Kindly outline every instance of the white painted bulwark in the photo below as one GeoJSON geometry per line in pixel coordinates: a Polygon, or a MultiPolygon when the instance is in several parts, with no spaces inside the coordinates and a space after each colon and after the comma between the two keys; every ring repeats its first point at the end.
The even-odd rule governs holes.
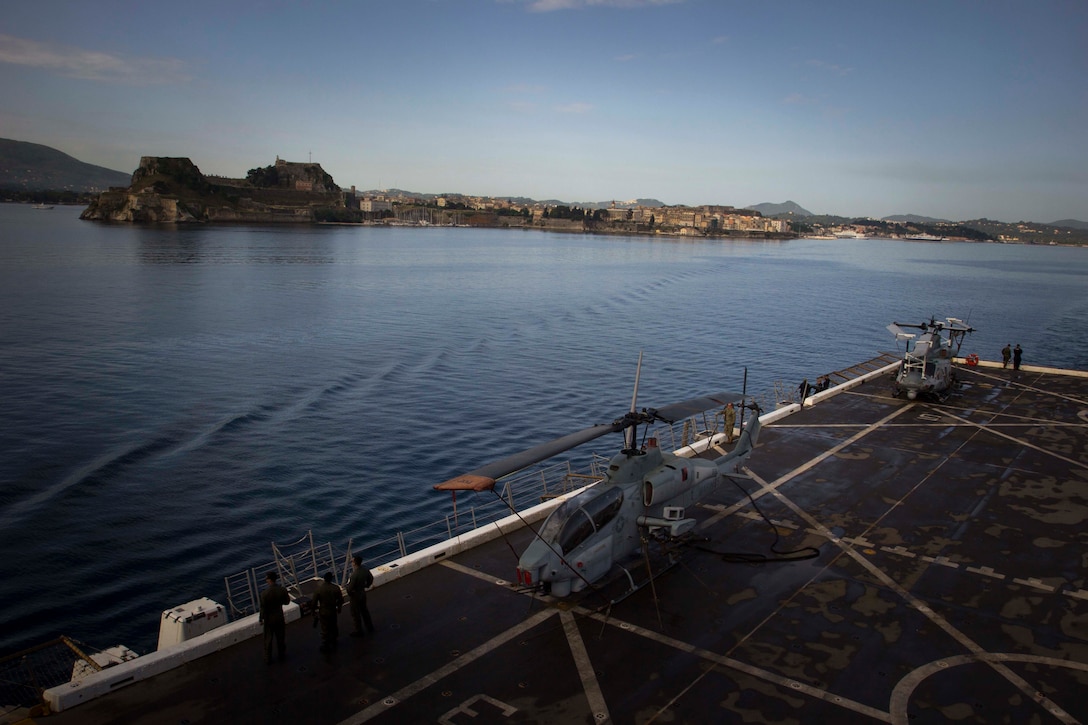
{"type": "MultiPolygon", "coordinates": [[[[148,679],[156,675],[261,634],[262,627],[258,620],[258,614],[254,614],[222,626],[187,641],[102,670],[87,676],[81,680],[67,683],[45,690],[42,696],[52,712],[60,712],[133,683],[148,679]]],[[[299,605],[293,602],[283,609],[287,623],[300,619],[299,605]]]]}

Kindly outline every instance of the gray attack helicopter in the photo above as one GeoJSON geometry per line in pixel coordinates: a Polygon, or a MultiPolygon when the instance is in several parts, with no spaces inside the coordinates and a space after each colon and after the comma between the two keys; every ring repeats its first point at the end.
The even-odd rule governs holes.
{"type": "MultiPolygon", "coordinates": [[[[907,343],[904,358],[895,374],[893,395],[905,394],[912,401],[921,395],[942,400],[947,398],[956,383],[956,374],[952,359],[958,355],[964,339],[974,329],[958,318],[946,318],[941,322],[932,317],[929,322],[914,325],[894,322],[886,327],[898,340],[907,343]],[[904,332],[903,327],[919,329],[920,333],[904,332]]],[[[977,356],[968,356],[968,364],[977,363],[977,356]]]]}
{"type": "Polygon", "coordinates": [[[661,450],[653,437],[640,447],[637,443],[637,429],[661,420],[669,424],[742,398],[742,394],[726,392],[700,397],[660,408],[636,410],[638,373],[630,411],[611,423],[592,426],[435,485],[438,490],[492,491],[498,478],[610,433],[624,432],[624,448],[610,460],[604,479],[565,501],[551,513],[518,560],[517,584],[562,597],[582,591],[619,566],[630,581],[629,593],[638,588],[624,564],[645,553],[644,544],[651,537],[672,542],[694,530],[696,519],[685,517],[685,507],[692,506],[731,476],[738,475],[754,448],[760,431],[759,408],[754,402],[742,407],[755,411],[731,451],[713,460],[681,457],[661,450]]]}

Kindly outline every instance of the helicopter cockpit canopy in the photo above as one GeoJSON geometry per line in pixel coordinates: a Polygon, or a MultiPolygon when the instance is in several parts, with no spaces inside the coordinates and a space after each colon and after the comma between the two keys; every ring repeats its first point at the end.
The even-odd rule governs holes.
{"type": "Polygon", "coordinates": [[[548,518],[541,529],[540,536],[544,541],[552,541],[565,553],[569,552],[612,521],[621,509],[623,501],[623,490],[618,487],[611,487],[603,490],[591,489],[583,492],[561,504],[548,518]]]}

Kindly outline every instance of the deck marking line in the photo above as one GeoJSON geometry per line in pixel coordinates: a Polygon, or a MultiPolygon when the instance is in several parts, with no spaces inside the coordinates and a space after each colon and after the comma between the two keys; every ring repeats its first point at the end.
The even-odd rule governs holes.
{"type": "Polygon", "coordinates": [[[585,644],[573,615],[570,611],[561,611],[560,616],[566,636],[569,645],[595,722],[610,722],[611,720],[607,704],[597,678],[585,644]],[[598,716],[603,715],[603,720],[598,716]]]}
{"type": "Polygon", "coordinates": [[[1088,402],[1071,396],[1041,389],[1029,385],[1008,380],[995,375],[989,375],[976,370],[975,374],[983,377],[987,377],[997,381],[1003,386],[1019,388],[1019,389],[1061,399],[1067,400],[1078,404],[1088,406],[1088,402]]]}
{"type": "Polygon", "coordinates": [[[443,560],[438,564],[445,567],[474,577],[488,583],[505,588],[510,588],[506,584],[499,584],[495,576],[457,563],[451,560],[443,560]]]}
{"type": "MultiPolygon", "coordinates": [[[[949,417],[967,426],[974,427],[1004,438],[1021,446],[1057,459],[1071,465],[1076,469],[1084,469],[1085,466],[1083,462],[1071,459],[1048,450],[1024,440],[997,430],[993,427],[987,424],[974,422],[948,412],[949,417]]],[[[1036,425],[1049,425],[1045,422],[1041,422],[1036,425]]]]}
{"type": "Polygon", "coordinates": [[[1088,600],[1088,591],[1082,590],[1078,590],[1074,591],[1070,590],[1065,590],[1064,593],[1069,596],[1086,600],[1088,600]]]}
{"type": "MultiPolygon", "coordinates": [[[[982,660],[987,653],[980,645],[938,613],[922,600],[903,587],[889,575],[851,547],[841,545],[826,527],[821,524],[780,491],[770,491],[778,500],[812,525],[824,529],[827,537],[838,544],[841,552],[859,564],[937,626],[948,634],[974,656],[982,660]]],[[[1050,713],[1065,723],[1078,723],[1076,719],[1038,691],[1020,676],[999,661],[985,660],[994,670],[1027,697],[1042,704],[1050,713]]],[[[749,471],[753,480],[762,486],[766,485],[756,473],[749,471]]],[[[838,557],[833,557],[823,569],[828,570],[838,557]]]]}
{"type": "MultiPolygon", "coordinates": [[[[872,432],[879,429],[892,420],[914,408],[915,403],[909,403],[860,431],[846,440],[827,450],[780,477],[770,484],[762,484],[760,490],[749,493],[751,499],[755,500],[774,491],[780,486],[812,468],[863,438],[872,432]]],[[[705,529],[714,525],[719,521],[748,505],[748,497],[712,516],[702,523],[698,528],[705,529]]]]}
{"type": "MultiPolygon", "coordinates": [[[[382,699],[391,698],[397,703],[403,702],[435,684],[442,679],[499,647],[556,614],[557,610],[545,609],[531,616],[519,624],[512,627],[447,664],[382,699]]],[[[379,701],[341,722],[340,725],[357,725],[365,722],[388,711],[390,706],[379,701]]]]}
{"type": "MultiPolygon", "coordinates": [[[[560,612],[565,633],[575,661],[591,711],[594,715],[603,714],[603,719],[595,718],[595,722],[611,722],[610,713],[582,638],[572,615],[566,611],[560,612]]],[[[497,584],[494,577],[478,570],[457,563],[451,560],[445,560],[440,565],[474,577],[488,583],[497,584]]],[[[529,591],[520,593],[531,596],[529,591]]]]}
{"type": "Polygon", "coordinates": [[[1054,592],[1057,588],[1046,584],[1036,578],[1020,579],[1022,578],[1014,578],[1012,582],[1024,585],[1050,592],[1054,592]]]}
{"type": "Polygon", "coordinates": [[[998,573],[991,567],[985,566],[981,567],[965,567],[968,572],[975,573],[1001,580],[1005,579],[1005,575],[998,573]]]}
{"type": "MultiPolygon", "coordinates": [[[[984,653],[977,655],[960,655],[931,662],[914,670],[903,678],[897,684],[891,696],[891,712],[895,723],[907,723],[909,718],[907,707],[912,693],[922,681],[934,674],[954,667],[982,662],[989,664],[996,662],[1019,662],[1040,664],[1055,667],[1063,667],[1088,672],[1088,664],[1070,660],[1034,655],[999,653],[984,653]]],[[[1050,712],[1060,719],[1062,711],[1045,707],[1050,712]]],[[[1048,701],[1033,697],[1031,699],[1043,703],[1048,701]]]]}
{"type": "Polygon", "coordinates": [[[714,663],[728,669],[735,670],[793,691],[800,692],[810,696],[842,707],[884,722],[891,721],[888,713],[840,695],[808,685],[790,677],[786,677],[748,664],[734,658],[697,647],[688,643],[616,618],[584,609],[583,613],[608,625],[618,627],[643,637],[714,663]]]}
{"type": "Polygon", "coordinates": [[[926,555],[919,557],[924,561],[952,568],[958,568],[959,564],[953,562],[946,557],[942,556],[933,557],[926,555]]]}

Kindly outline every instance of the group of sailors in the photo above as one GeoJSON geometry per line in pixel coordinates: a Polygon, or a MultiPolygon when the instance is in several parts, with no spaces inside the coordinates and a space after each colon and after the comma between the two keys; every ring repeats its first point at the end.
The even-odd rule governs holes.
{"type": "MultiPolygon", "coordinates": [[[[343,590],[335,581],[333,571],[325,573],[310,602],[314,628],[321,628],[321,652],[328,653],[335,649],[339,635],[338,618],[344,604],[344,589],[348,595],[351,615],[354,627],[351,636],[360,637],[374,633],[375,629],[366,602],[366,592],[373,584],[373,575],[362,563],[361,557],[356,555],[352,559],[353,572],[343,590]]],[[[270,570],[266,575],[267,587],[260,597],[259,621],[263,626],[264,652],[266,663],[271,664],[274,645],[280,662],[284,661],[286,652],[284,606],[290,605],[290,598],[286,589],[278,583],[278,573],[270,570]]]]}
{"type": "Polygon", "coordinates": [[[815,385],[810,384],[806,378],[804,378],[798,388],[800,399],[802,401],[813,394],[824,391],[830,388],[831,384],[830,378],[827,374],[818,378],[815,385]]]}

